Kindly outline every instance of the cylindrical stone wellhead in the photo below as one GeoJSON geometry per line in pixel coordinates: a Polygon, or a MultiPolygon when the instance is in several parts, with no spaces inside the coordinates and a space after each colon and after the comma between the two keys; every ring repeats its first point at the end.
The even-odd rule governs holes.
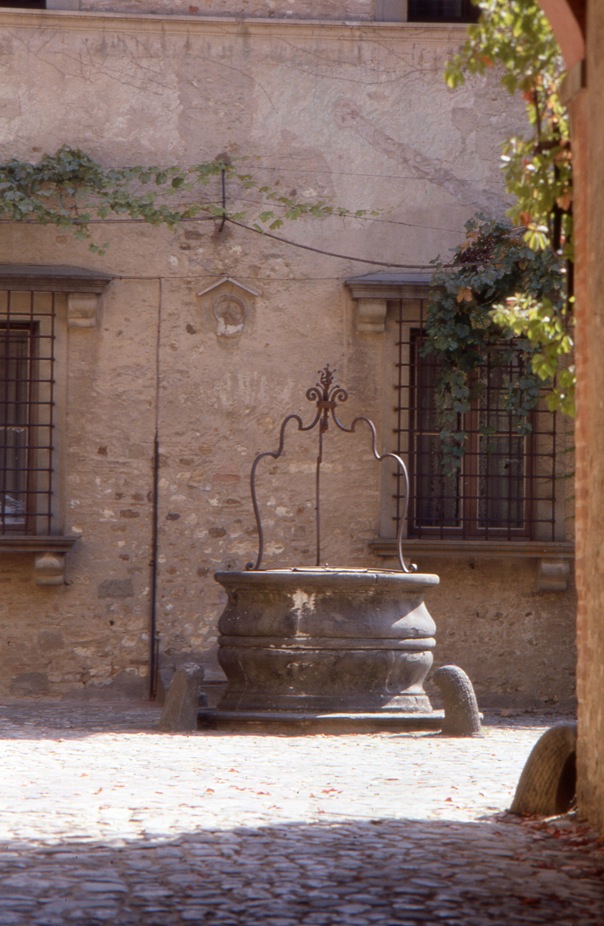
{"type": "Polygon", "coordinates": [[[227,688],[218,708],[225,710],[263,711],[380,712],[424,713],[433,710],[422,686],[433,661],[435,624],[423,601],[425,592],[439,584],[439,576],[368,570],[315,568],[216,573],[216,579],[228,592],[228,601],[219,623],[219,661],[227,677],[227,688]]]}

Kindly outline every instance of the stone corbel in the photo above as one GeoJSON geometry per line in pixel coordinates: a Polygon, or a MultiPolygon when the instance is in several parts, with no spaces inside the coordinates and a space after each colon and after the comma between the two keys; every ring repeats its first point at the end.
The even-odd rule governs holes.
{"type": "Polygon", "coordinates": [[[571,570],[570,564],[568,560],[558,559],[540,559],[538,563],[538,591],[566,591],[569,585],[571,570]]]}
{"type": "Polygon", "coordinates": [[[356,305],[356,329],[358,333],[383,334],[386,329],[386,318],[389,301],[426,299],[428,293],[433,271],[419,269],[411,273],[383,272],[347,279],[346,284],[356,305]]]}
{"type": "Polygon", "coordinates": [[[357,317],[356,328],[359,333],[383,333],[385,329],[387,309],[387,300],[383,298],[359,298],[356,300],[357,308],[357,317]]]}
{"type": "Polygon", "coordinates": [[[66,557],[65,553],[57,552],[45,552],[35,556],[35,584],[39,586],[59,586],[65,584],[65,565],[66,557]]]}
{"type": "Polygon", "coordinates": [[[57,587],[65,584],[65,574],[66,556],[78,539],[78,535],[47,535],[43,536],[15,535],[6,534],[0,536],[0,554],[21,554],[33,556],[34,562],[34,580],[36,585],[57,587]]]}
{"type": "Polygon", "coordinates": [[[69,293],[67,297],[68,303],[67,321],[70,328],[93,328],[97,326],[99,311],[100,298],[99,294],[93,293],[69,293]]]}

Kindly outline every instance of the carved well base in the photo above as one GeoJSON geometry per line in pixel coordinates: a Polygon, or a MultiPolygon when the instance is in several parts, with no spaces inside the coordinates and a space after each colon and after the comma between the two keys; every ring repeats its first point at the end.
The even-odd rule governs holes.
{"type": "Polygon", "coordinates": [[[435,625],[423,601],[425,592],[439,583],[438,576],[362,570],[302,569],[218,573],[215,578],[228,591],[228,602],[219,622],[219,661],[227,677],[227,689],[218,707],[218,713],[333,715],[387,715],[432,716],[432,707],[422,686],[433,661],[435,625]]]}

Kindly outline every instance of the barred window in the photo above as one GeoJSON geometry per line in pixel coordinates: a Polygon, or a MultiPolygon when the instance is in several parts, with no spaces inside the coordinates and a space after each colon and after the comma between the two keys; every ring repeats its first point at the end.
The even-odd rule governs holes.
{"type": "Polygon", "coordinates": [[[481,10],[469,0],[409,0],[408,9],[408,21],[413,22],[476,22],[481,10]]]}
{"type": "Polygon", "coordinates": [[[53,294],[5,291],[0,293],[0,533],[47,534],[51,532],[53,484],[53,446],[55,299],[53,294]]]}
{"type": "MultiPolygon", "coordinates": [[[[405,321],[401,302],[397,322],[397,360],[396,451],[408,460],[411,479],[411,492],[407,530],[409,537],[552,541],[562,539],[564,527],[560,499],[564,494],[561,454],[562,444],[556,416],[542,402],[531,412],[528,429],[523,428],[520,417],[509,410],[506,398],[510,389],[523,373],[523,355],[507,346],[486,359],[478,374],[480,387],[469,412],[458,417],[457,428],[463,436],[463,449],[458,466],[452,466],[441,439],[436,407],[436,388],[439,368],[435,356],[424,352],[423,314],[426,302],[421,300],[411,322],[405,321]]],[[[403,509],[403,485],[396,485],[396,524],[403,509]]]]}

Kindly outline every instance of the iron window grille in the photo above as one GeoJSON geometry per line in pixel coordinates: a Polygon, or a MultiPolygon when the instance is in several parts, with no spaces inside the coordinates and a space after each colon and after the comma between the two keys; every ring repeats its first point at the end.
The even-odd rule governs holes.
{"type": "MultiPolygon", "coordinates": [[[[463,455],[458,469],[447,466],[436,413],[435,393],[438,369],[434,356],[424,354],[423,312],[425,303],[422,299],[414,324],[404,323],[401,301],[397,323],[397,401],[395,411],[396,452],[408,461],[411,481],[411,492],[407,531],[408,536],[417,538],[554,541],[560,539],[561,437],[556,416],[541,402],[531,413],[529,431],[523,431],[519,417],[508,410],[505,399],[509,387],[522,372],[520,351],[510,353],[509,344],[499,356],[487,359],[479,374],[482,387],[469,412],[458,419],[458,428],[465,437],[463,455]]],[[[398,526],[403,503],[403,486],[397,482],[395,493],[395,521],[398,526]]]]}
{"type": "Polygon", "coordinates": [[[408,9],[408,22],[456,22],[467,23],[476,22],[480,14],[480,9],[469,0],[409,0],[408,9]]]}
{"type": "Polygon", "coordinates": [[[54,293],[8,291],[0,292],[0,534],[51,534],[53,488],[54,371],[56,306],[54,293]]]}

